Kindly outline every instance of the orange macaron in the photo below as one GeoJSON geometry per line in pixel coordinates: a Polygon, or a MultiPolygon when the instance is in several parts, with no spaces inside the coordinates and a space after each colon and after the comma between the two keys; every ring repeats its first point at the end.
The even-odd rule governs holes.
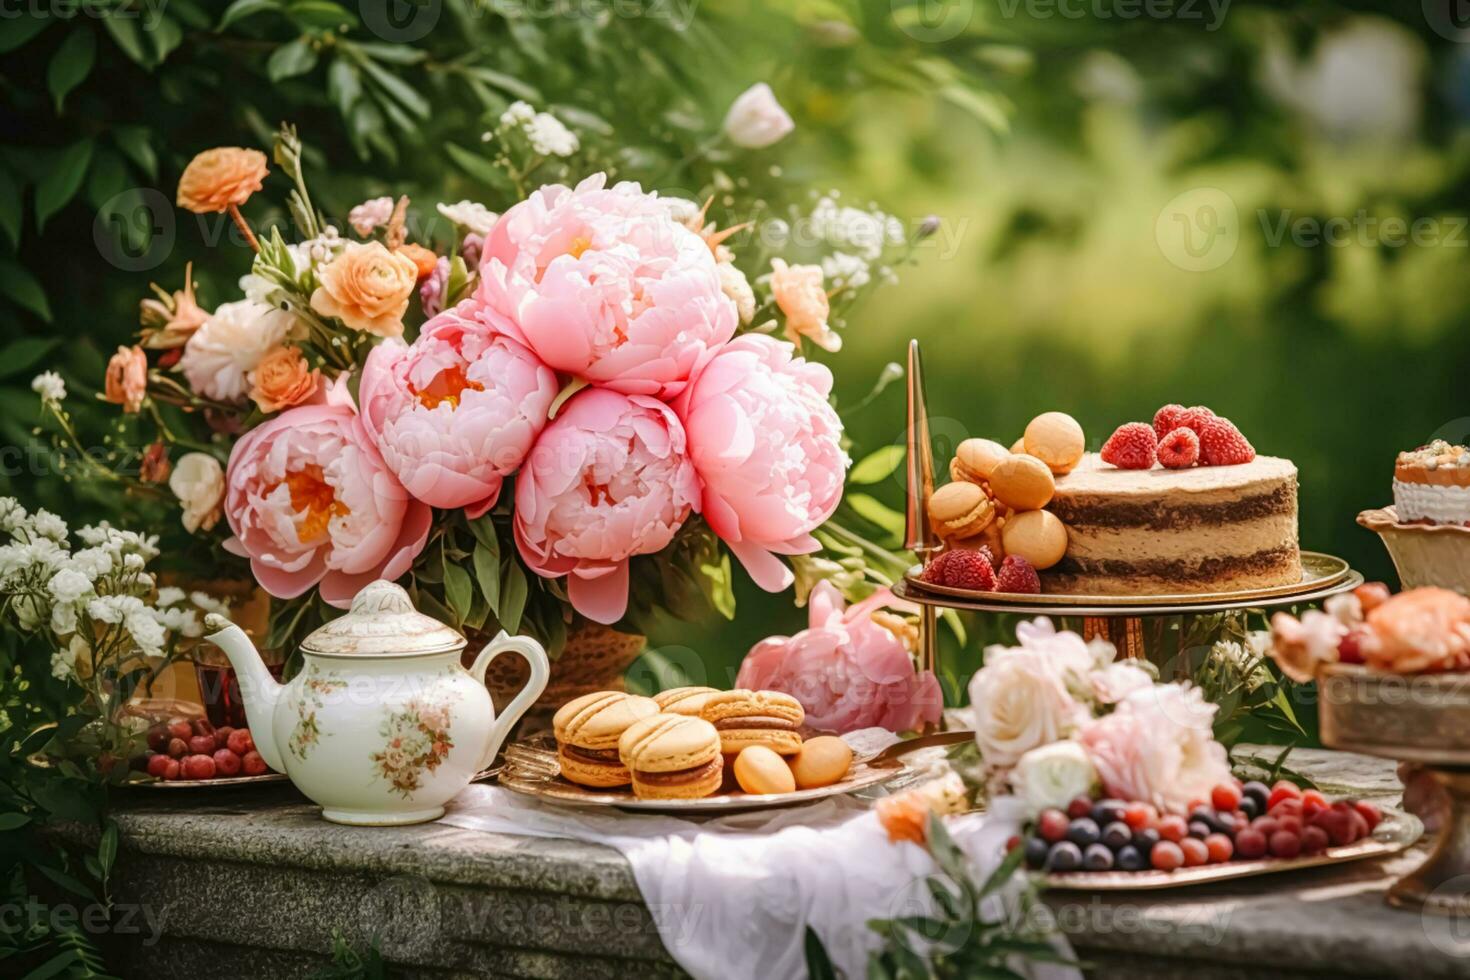
{"type": "Polygon", "coordinates": [[[562,776],[572,782],[594,788],[608,788],[628,785],[632,778],[618,751],[620,737],[634,722],[658,714],[658,705],[652,699],[619,692],[604,691],[583,695],[564,704],[553,716],[553,731],[557,744],[557,754],[562,776]]]}
{"type": "Polygon", "coordinates": [[[735,755],[750,745],[763,745],[781,755],[793,755],[801,749],[802,737],[798,731],[805,717],[801,703],[796,698],[781,692],[736,689],[711,695],[704,706],[700,717],[712,723],[719,733],[723,752],[727,755],[735,755]]]}

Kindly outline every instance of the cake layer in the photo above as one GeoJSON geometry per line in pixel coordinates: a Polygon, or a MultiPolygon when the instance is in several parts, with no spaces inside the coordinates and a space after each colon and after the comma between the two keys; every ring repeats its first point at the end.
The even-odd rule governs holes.
{"type": "Polygon", "coordinates": [[[1421,482],[1412,482],[1395,479],[1393,483],[1395,511],[1401,522],[1427,521],[1436,524],[1470,524],[1470,488],[1450,485],[1440,485],[1421,482]]]}
{"type": "Polygon", "coordinates": [[[1074,472],[1058,480],[1056,495],[1049,507],[1069,528],[1068,550],[1062,561],[1043,575],[1043,588],[1050,592],[1098,595],[1134,595],[1221,592],[1263,588],[1300,582],[1301,572],[1297,526],[1296,467],[1289,461],[1265,456],[1237,466],[1122,471],[1089,454],[1074,472]]]}

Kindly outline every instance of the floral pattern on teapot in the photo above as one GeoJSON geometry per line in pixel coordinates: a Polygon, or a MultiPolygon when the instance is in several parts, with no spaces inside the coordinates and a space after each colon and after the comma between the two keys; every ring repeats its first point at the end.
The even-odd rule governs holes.
{"type": "Polygon", "coordinates": [[[430,703],[413,698],[400,710],[390,712],[380,730],[385,740],[384,747],[370,756],[378,775],[389,782],[394,791],[407,799],[421,787],[424,776],[436,771],[454,745],[450,731],[450,703],[430,703]]]}

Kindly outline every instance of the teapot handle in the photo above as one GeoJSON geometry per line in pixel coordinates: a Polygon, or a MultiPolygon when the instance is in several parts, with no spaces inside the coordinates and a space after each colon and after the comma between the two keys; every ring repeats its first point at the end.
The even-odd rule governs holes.
{"type": "Polygon", "coordinates": [[[491,661],[506,651],[518,653],[529,663],[530,677],[525,686],[508,705],[503,715],[495,720],[488,735],[487,742],[478,770],[484,770],[491,765],[510,729],[544,691],[549,679],[550,663],[544,648],[534,639],[524,636],[509,636],[503,629],[478,654],[469,672],[483,685],[487,669],[491,661]]]}

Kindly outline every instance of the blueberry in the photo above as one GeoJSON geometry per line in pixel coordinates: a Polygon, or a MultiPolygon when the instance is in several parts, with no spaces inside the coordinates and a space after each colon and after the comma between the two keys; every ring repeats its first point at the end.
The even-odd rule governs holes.
{"type": "Polygon", "coordinates": [[[1088,846],[1083,855],[1083,866],[1086,871],[1106,871],[1112,869],[1114,862],[1113,852],[1099,842],[1088,846]]]}
{"type": "Polygon", "coordinates": [[[1136,831],[1133,836],[1133,845],[1145,858],[1150,855],[1154,846],[1160,839],[1160,833],[1154,828],[1143,828],[1136,831]]]}
{"type": "Polygon", "coordinates": [[[1129,871],[1143,870],[1148,867],[1148,859],[1138,848],[1130,844],[1119,849],[1116,858],[1116,865],[1120,870],[1129,871]]]}
{"type": "Polygon", "coordinates": [[[1132,842],[1133,830],[1123,821],[1114,821],[1104,828],[1101,835],[1101,842],[1109,848],[1116,850],[1132,842]]]}
{"type": "Polygon", "coordinates": [[[1255,801],[1258,813],[1264,813],[1267,808],[1267,803],[1271,790],[1263,783],[1259,781],[1251,781],[1244,784],[1242,788],[1243,798],[1255,801]]]}
{"type": "Polygon", "coordinates": [[[1080,848],[1099,841],[1100,837],[1100,831],[1097,823],[1089,817],[1083,817],[1072,820],[1065,838],[1080,848]]]}
{"type": "Polygon", "coordinates": [[[1100,827],[1105,826],[1111,823],[1124,820],[1124,816],[1126,809],[1126,804],[1122,801],[1114,799],[1104,799],[1093,806],[1090,817],[1100,827]]]}
{"type": "Polygon", "coordinates": [[[1191,826],[1196,822],[1204,824],[1212,832],[1216,832],[1221,830],[1218,824],[1216,812],[1211,808],[1204,806],[1200,806],[1191,811],[1188,819],[1191,826]]]}
{"type": "Polygon", "coordinates": [[[1033,869],[1039,869],[1044,866],[1051,846],[1043,839],[1039,837],[1028,837],[1025,842],[1025,859],[1027,866],[1033,869]]]}
{"type": "Polygon", "coordinates": [[[1254,796],[1243,796],[1239,806],[1240,811],[1245,815],[1248,820],[1252,820],[1261,814],[1262,808],[1254,796]]]}
{"type": "Polygon", "coordinates": [[[1215,832],[1205,821],[1195,820],[1189,823],[1188,828],[1188,836],[1202,840],[1215,832]]]}
{"type": "Polygon", "coordinates": [[[1231,837],[1233,837],[1239,826],[1233,813],[1222,811],[1217,811],[1214,816],[1214,821],[1217,831],[1231,837]]]}
{"type": "Polygon", "coordinates": [[[1052,845],[1045,865],[1048,870],[1061,872],[1077,870],[1082,862],[1082,853],[1078,845],[1070,841],[1062,841],[1052,845]]]}

